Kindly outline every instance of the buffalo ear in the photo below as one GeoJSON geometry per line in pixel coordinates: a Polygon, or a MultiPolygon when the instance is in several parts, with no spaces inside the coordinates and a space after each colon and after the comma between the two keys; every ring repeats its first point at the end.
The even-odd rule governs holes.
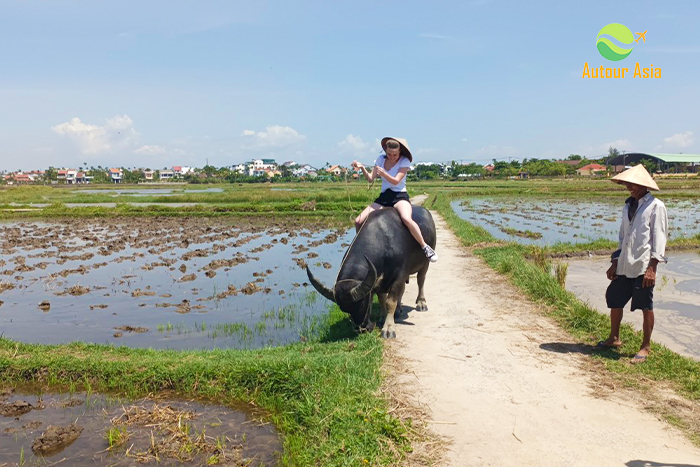
{"type": "Polygon", "coordinates": [[[307,264],[306,270],[308,277],[311,283],[318,292],[327,299],[335,303],[336,303],[333,291],[324,285],[319,281],[315,277],[311,272],[307,264]]]}

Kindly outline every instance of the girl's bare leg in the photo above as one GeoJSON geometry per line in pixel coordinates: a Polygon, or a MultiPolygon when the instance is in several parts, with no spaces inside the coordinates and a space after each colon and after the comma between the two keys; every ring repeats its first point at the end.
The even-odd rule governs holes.
{"type": "Polygon", "coordinates": [[[356,217],[355,222],[356,232],[358,232],[370,213],[374,211],[382,208],[382,206],[376,203],[373,203],[369,206],[368,206],[356,217]]]}

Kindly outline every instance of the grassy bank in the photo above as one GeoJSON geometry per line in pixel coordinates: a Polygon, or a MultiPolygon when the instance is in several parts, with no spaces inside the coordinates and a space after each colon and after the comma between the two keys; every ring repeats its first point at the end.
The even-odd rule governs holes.
{"type": "MultiPolygon", "coordinates": [[[[574,245],[561,245],[556,248],[543,248],[496,241],[488,232],[459,218],[451,208],[450,200],[463,196],[463,193],[447,193],[439,191],[429,199],[427,206],[438,211],[465,246],[472,248],[475,254],[481,256],[490,267],[505,275],[532,301],[542,304],[546,314],[553,318],[578,341],[592,345],[609,334],[609,318],[586,305],[560,285],[550,271],[553,253],[567,251],[571,252],[580,251],[579,247],[574,245]]],[[[630,325],[622,325],[621,338],[624,344],[617,352],[608,351],[591,354],[608,370],[619,377],[624,384],[643,388],[649,386],[651,381],[660,381],[668,384],[683,396],[696,401],[700,400],[700,362],[681,356],[658,344],[652,343],[652,357],[642,365],[629,365],[623,355],[634,355],[641,345],[642,333],[635,331],[630,325]]],[[[670,408],[661,412],[669,421],[687,430],[694,442],[700,445],[700,425],[695,414],[685,418],[670,408]]],[[[692,240],[695,246],[700,244],[700,235],[692,240]]],[[[611,246],[602,241],[598,246],[611,246]]]]}
{"type": "Polygon", "coordinates": [[[286,347],[246,351],[226,350],[196,351],[161,351],[76,343],[56,346],[28,345],[0,338],[0,374],[6,385],[34,384],[43,389],[73,390],[80,389],[121,394],[136,397],[164,390],[173,390],[182,395],[206,398],[222,404],[238,401],[251,402],[267,411],[283,438],[284,448],[283,465],[322,465],[327,466],[392,465],[410,449],[406,427],[388,413],[387,402],[379,392],[381,381],[382,342],[376,333],[356,336],[345,315],[333,306],[326,331],[318,341],[291,345],[286,347]]]}

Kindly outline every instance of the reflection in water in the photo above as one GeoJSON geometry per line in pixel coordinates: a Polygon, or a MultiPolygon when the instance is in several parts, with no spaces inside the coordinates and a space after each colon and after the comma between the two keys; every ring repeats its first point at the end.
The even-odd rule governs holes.
{"type": "MultiPolygon", "coordinates": [[[[558,243],[584,243],[603,238],[617,241],[624,199],[586,201],[544,199],[527,201],[495,198],[471,198],[466,201],[453,201],[451,207],[459,217],[485,229],[496,238],[528,244],[547,245],[558,243]]],[[[700,205],[691,201],[664,200],[668,209],[670,238],[689,237],[700,234],[700,205]]]]}
{"type": "Polygon", "coordinates": [[[129,401],[93,394],[75,394],[10,393],[0,388],[0,410],[13,414],[0,418],[0,465],[16,465],[22,455],[28,466],[63,461],[66,465],[97,466],[105,465],[120,466],[137,465],[139,461],[156,462],[152,452],[154,444],[160,459],[159,465],[206,465],[213,455],[218,455],[220,459],[240,462],[219,462],[223,465],[244,465],[244,459],[252,460],[251,465],[275,465],[282,448],[277,432],[272,425],[259,423],[259,415],[246,406],[232,408],[200,402],[158,398],[129,401]],[[57,444],[40,437],[51,425],[73,429],[80,436],[68,445],[57,444]],[[127,437],[125,444],[109,450],[108,437],[127,437]],[[45,452],[43,457],[32,452],[45,452]],[[191,461],[181,463],[177,458],[191,461]]]}
{"type": "Polygon", "coordinates": [[[329,302],[319,297],[309,284],[303,266],[308,263],[322,281],[332,283],[343,253],[353,236],[353,231],[284,224],[265,227],[236,225],[193,219],[132,219],[127,222],[100,221],[55,223],[0,223],[0,301],[0,332],[6,337],[25,342],[54,344],[78,341],[144,347],[184,349],[217,348],[250,348],[278,345],[313,337],[326,317],[329,302]]]}

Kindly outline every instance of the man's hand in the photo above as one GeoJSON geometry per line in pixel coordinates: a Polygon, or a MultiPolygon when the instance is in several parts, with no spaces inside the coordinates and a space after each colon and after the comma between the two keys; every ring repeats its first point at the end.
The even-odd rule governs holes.
{"type": "Polygon", "coordinates": [[[642,286],[643,288],[652,287],[655,285],[656,275],[656,270],[650,266],[651,267],[648,267],[644,275],[642,286]]]}
{"type": "Polygon", "coordinates": [[[607,271],[606,274],[608,279],[612,281],[612,280],[616,280],[617,276],[616,272],[618,263],[616,259],[607,271]]]}

